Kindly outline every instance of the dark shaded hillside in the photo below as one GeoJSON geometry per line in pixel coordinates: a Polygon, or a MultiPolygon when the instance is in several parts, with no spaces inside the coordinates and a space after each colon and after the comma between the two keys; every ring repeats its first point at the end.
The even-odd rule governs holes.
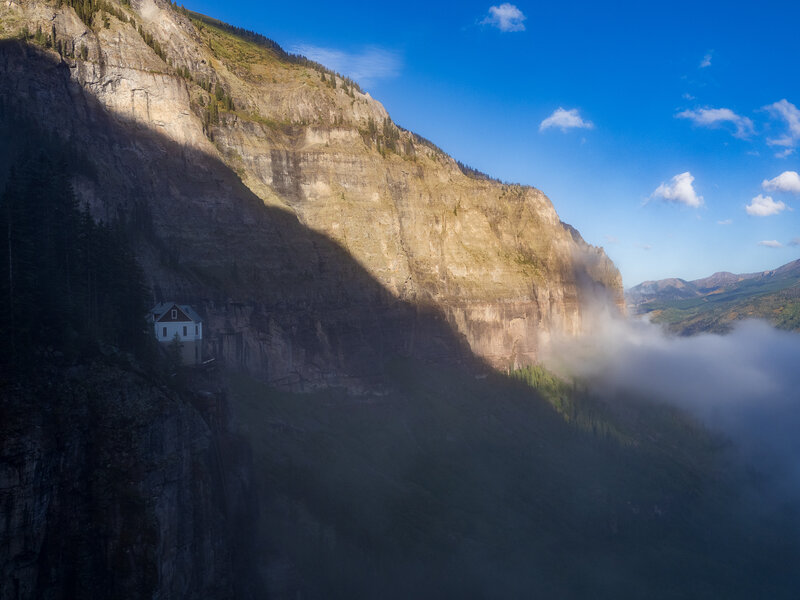
{"type": "Polygon", "coordinates": [[[576,399],[566,420],[524,384],[496,375],[481,379],[411,361],[398,361],[388,369],[385,392],[354,395],[334,390],[301,396],[280,392],[241,376],[232,377],[231,390],[235,411],[253,445],[256,475],[261,487],[263,551],[259,556],[271,597],[280,598],[521,598],[718,598],[793,597],[800,580],[791,564],[800,557],[797,539],[783,533],[797,530],[795,514],[760,514],[749,482],[726,462],[726,448],[674,410],[633,399],[617,398],[613,409],[594,406],[590,398],[576,399]]]}
{"type": "Polygon", "coordinates": [[[660,282],[648,282],[635,287],[627,292],[629,308],[635,314],[648,314],[654,322],[666,324],[672,332],[688,335],[704,332],[727,333],[736,321],[749,318],[764,319],[780,329],[799,331],[800,327],[800,259],[771,271],[760,273],[738,275],[719,273],[711,277],[691,282],[680,280],[664,280],[660,282]],[[682,282],[679,286],[670,284],[674,282],[682,282]]]}
{"type": "Polygon", "coordinates": [[[254,539],[249,525],[258,518],[252,497],[248,447],[228,427],[227,400],[213,376],[170,377],[169,362],[159,357],[143,317],[149,305],[140,270],[131,252],[124,223],[100,224],[78,206],[70,183],[78,176],[96,176],[75,147],[25,121],[5,106],[0,113],[0,143],[6,171],[0,182],[0,289],[4,302],[0,325],[0,598],[129,598],[174,597],[251,598],[259,586],[249,557],[254,539]]]}
{"type": "Polygon", "coordinates": [[[39,362],[35,377],[13,382],[0,377],[0,599],[149,598],[260,598],[257,576],[250,560],[254,541],[251,525],[256,518],[246,445],[228,430],[225,395],[170,390],[135,367],[106,357],[64,368],[39,362]]]}
{"type": "Polygon", "coordinates": [[[37,353],[46,348],[51,355],[56,352],[67,360],[97,354],[101,345],[111,345],[136,354],[141,359],[152,360],[153,348],[144,320],[149,301],[141,272],[120,224],[97,224],[87,211],[80,210],[72,188],[71,177],[87,170],[85,159],[54,137],[42,134],[32,125],[0,108],[0,136],[13,141],[9,146],[14,157],[5,170],[4,185],[0,185],[0,227],[6,242],[0,246],[0,297],[7,301],[0,317],[0,364],[16,371],[25,371],[41,357],[37,353]]]}

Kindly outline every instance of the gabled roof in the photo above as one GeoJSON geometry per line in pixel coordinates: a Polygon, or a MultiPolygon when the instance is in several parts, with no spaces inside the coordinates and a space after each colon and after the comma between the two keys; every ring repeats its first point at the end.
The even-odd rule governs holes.
{"type": "Polygon", "coordinates": [[[164,321],[181,322],[187,322],[202,323],[202,319],[194,309],[188,305],[179,305],[173,302],[161,303],[153,307],[150,312],[156,322],[160,322],[164,321]],[[173,308],[178,310],[178,314],[176,319],[172,319],[170,312],[173,308]]]}
{"type": "Polygon", "coordinates": [[[188,316],[196,323],[202,323],[202,319],[199,315],[191,306],[187,305],[180,305],[180,307],[184,312],[188,316]]]}

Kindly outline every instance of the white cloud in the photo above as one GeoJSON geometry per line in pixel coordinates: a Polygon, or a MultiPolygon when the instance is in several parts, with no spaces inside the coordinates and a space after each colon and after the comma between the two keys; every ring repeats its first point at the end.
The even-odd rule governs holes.
{"type": "Polygon", "coordinates": [[[559,107],[548,117],[541,122],[539,129],[541,131],[551,128],[558,128],[565,133],[567,129],[576,128],[582,128],[591,129],[595,127],[592,122],[583,120],[577,109],[573,109],[567,110],[561,107],[559,107]]]}
{"type": "Polygon", "coordinates": [[[689,101],[697,99],[694,96],[687,92],[687,93],[682,94],[682,98],[689,101]]]}
{"type": "Polygon", "coordinates": [[[800,193],[800,175],[794,171],[785,171],[771,180],[764,180],[762,184],[763,189],[769,191],[774,191],[800,193]]]}
{"type": "Polygon", "coordinates": [[[358,82],[363,85],[368,86],[374,84],[376,80],[397,77],[402,67],[402,60],[400,54],[377,47],[367,47],[359,52],[347,52],[332,48],[328,48],[305,44],[292,46],[291,52],[302,55],[358,82]]]}
{"type": "Polygon", "coordinates": [[[615,244],[619,243],[619,239],[615,236],[611,235],[605,235],[605,238],[608,244],[615,244]]]}
{"type": "Polygon", "coordinates": [[[758,244],[759,246],[763,246],[771,248],[782,248],[784,244],[782,244],[776,240],[766,240],[762,241],[759,241],[758,244]]]}
{"type": "Polygon", "coordinates": [[[788,245],[791,246],[800,246],[800,237],[795,237],[790,241],[788,245]]]}
{"type": "Polygon", "coordinates": [[[795,153],[795,149],[793,148],[786,148],[786,149],[775,153],[774,156],[777,158],[782,158],[780,159],[786,158],[791,155],[795,153]]]}
{"type": "Polygon", "coordinates": [[[659,198],[666,202],[683,204],[695,208],[700,207],[703,203],[703,196],[698,196],[693,187],[694,178],[690,172],[684,172],[673,177],[669,183],[661,183],[651,196],[651,198],[659,198]]]}
{"type": "Polygon", "coordinates": [[[695,125],[712,128],[715,128],[728,123],[732,124],[735,129],[733,136],[743,138],[749,136],[754,132],[753,122],[749,118],[738,115],[730,109],[724,108],[702,108],[694,110],[685,110],[677,114],[676,118],[690,119],[695,125]]]}
{"type": "Polygon", "coordinates": [[[518,7],[509,3],[504,3],[498,6],[490,6],[489,13],[481,22],[481,24],[493,26],[504,32],[511,32],[524,31],[525,27],[524,22],[527,18],[518,7]]]}
{"type": "Polygon", "coordinates": [[[720,225],[729,225],[733,223],[732,219],[724,219],[726,220],[721,220],[717,221],[717,224],[720,225]]]}
{"type": "Polygon", "coordinates": [[[762,217],[775,215],[787,209],[787,206],[781,201],[776,201],[771,197],[760,194],[752,199],[750,204],[746,206],[745,210],[749,215],[762,217]]]}
{"type": "Polygon", "coordinates": [[[771,113],[773,117],[781,119],[785,121],[788,129],[787,133],[781,137],[768,139],[767,142],[770,146],[792,147],[796,146],[800,136],[800,110],[793,104],[784,99],[779,101],[765,107],[765,109],[771,113]]]}
{"type": "Polygon", "coordinates": [[[710,66],[711,66],[712,54],[712,52],[710,52],[705,54],[699,65],[699,68],[706,68],[710,66]]]}

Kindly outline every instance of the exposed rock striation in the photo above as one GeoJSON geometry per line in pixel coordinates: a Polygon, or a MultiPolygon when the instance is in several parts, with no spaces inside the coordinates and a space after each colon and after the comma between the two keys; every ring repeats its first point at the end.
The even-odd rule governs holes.
{"type": "Polygon", "coordinates": [[[71,141],[86,154],[95,174],[75,177],[76,190],[98,218],[126,220],[139,237],[139,254],[158,300],[176,298],[194,305],[205,317],[209,352],[277,384],[303,385],[360,380],[380,374],[379,357],[397,353],[458,361],[471,354],[496,367],[534,363],[542,336],[580,331],[583,298],[602,286],[622,305],[621,278],[601,249],[588,246],[573,229],[561,223],[549,199],[538,190],[466,175],[451,157],[415,135],[396,127],[378,102],[341,79],[326,74],[175,10],[161,0],[132,0],[130,7],[111,0],[116,15],[97,12],[88,26],[68,7],[42,1],[0,4],[0,37],[13,38],[23,30],[51,32],[74,52],[57,52],[45,43],[5,42],[0,50],[0,89],[6,103],[71,141]]]}

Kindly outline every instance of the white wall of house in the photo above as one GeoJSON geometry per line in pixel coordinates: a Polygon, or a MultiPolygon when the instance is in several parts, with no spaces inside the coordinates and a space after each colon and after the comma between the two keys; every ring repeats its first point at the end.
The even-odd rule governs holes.
{"type": "Polygon", "coordinates": [[[172,342],[177,332],[180,342],[192,342],[202,340],[202,323],[184,322],[154,322],[155,334],[158,341],[164,343],[172,342]]]}

